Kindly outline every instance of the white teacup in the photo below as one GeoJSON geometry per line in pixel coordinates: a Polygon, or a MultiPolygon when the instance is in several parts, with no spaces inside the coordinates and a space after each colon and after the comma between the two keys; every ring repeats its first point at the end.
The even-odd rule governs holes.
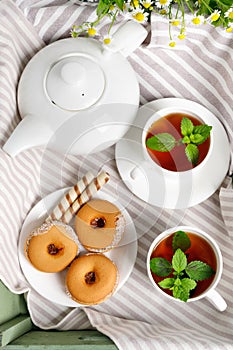
{"type": "MultiPolygon", "coordinates": [[[[141,169],[144,167],[148,167],[153,170],[160,172],[165,176],[175,180],[179,179],[180,175],[180,171],[174,171],[168,170],[164,168],[154,161],[149,154],[146,145],[146,138],[149,130],[154,123],[158,120],[164,117],[174,113],[178,113],[188,117],[190,116],[200,121],[201,124],[208,124],[205,120],[190,110],[179,108],[174,109],[173,107],[167,107],[169,108],[164,108],[154,113],[146,122],[143,128],[141,142],[143,153],[144,161],[140,164],[136,166],[131,170],[130,175],[131,179],[136,179],[142,175],[141,169]]],[[[212,150],[213,144],[211,136],[210,138],[210,145],[209,150],[204,160],[200,164],[195,167],[185,171],[187,177],[189,172],[196,172],[200,166],[204,166],[208,159],[209,154],[212,150]]]]}
{"type": "Polygon", "coordinates": [[[149,277],[152,284],[158,292],[162,294],[169,299],[174,301],[183,302],[179,299],[177,299],[172,296],[168,294],[162,289],[158,285],[153,278],[150,266],[151,255],[160,242],[169,236],[178,231],[182,231],[194,234],[203,238],[210,245],[214,252],[216,259],[216,269],[213,281],[211,283],[201,294],[195,297],[190,297],[187,302],[194,302],[206,298],[218,311],[223,311],[228,307],[225,301],[219,293],[215,289],[221,278],[223,267],[223,261],[221,252],[219,247],[215,240],[211,236],[200,229],[187,226],[179,226],[168,229],[155,238],[150,247],[147,256],[147,272],[149,277]]]}
{"type": "MultiPolygon", "coordinates": [[[[227,172],[229,166],[230,152],[230,148],[228,138],[225,129],[221,123],[209,110],[202,106],[191,101],[171,99],[170,106],[153,111],[153,108],[142,108],[139,113],[140,121],[140,133],[137,133],[138,151],[138,160],[135,164],[129,171],[129,177],[132,188],[139,186],[143,187],[146,179],[148,186],[146,190],[148,194],[148,198],[156,197],[156,200],[149,199],[148,201],[163,208],[182,209],[198,204],[212,195],[221,184],[227,172]],[[210,132],[210,142],[207,154],[203,160],[197,165],[189,170],[181,171],[172,171],[164,168],[155,162],[148,153],[145,140],[148,132],[153,123],[164,117],[176,113],[181,113],[187,116],[193,117],[202,123],[213,127],[210,132]]],[[[177,156],[176,160],[180,159],[177,156]]],[[[174,162],[179,164],[179,161],[174,162]]]]}

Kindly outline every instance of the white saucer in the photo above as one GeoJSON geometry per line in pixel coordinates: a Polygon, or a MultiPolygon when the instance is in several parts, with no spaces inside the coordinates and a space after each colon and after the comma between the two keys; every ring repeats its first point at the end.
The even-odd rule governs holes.
{"type": "MultiPolygon", "coordinates": [[[[34,268],[25,256],[24,251],[24,247],[26,239],[31,231],[35,228],[40,226],[48,215],[53,209],[69,189],[70,188],[62,189],[50,194],[37,203],[29,213],[24,222],[19,238],[18,248],[19,262],[26,278],[30,284],[40,295],[49,300],[58,304],[69,307],[77,307],[84,306],[72,300],[65,292],[65,280],[66,270],[59,273],[44,273],[34,268]]],[[[131,218],[125,208],[112,197],[100,191],[95,197],[106,199],[114,203],[122,212],[126,221],[126,229],[123,237],[118,247],[104,254],[107,256],[117,265],[120,277],[116,293],[122,287],[129,277],[135,263],[137,252],[137,236],[135,228],[131,218]]],[[[80,247],[80,255],[88,252],[82,247],[80,247]]],[[[73,226],[72,221],[69,225],[73,226]]]]}
{"type": "Polygon", "coordinates": [[[125,135],[116,145],[115,155],[117,167],[120,174],[127,187],[138,197],[148,203],[161,208],[180,209],[191,207],[203,201],[211,196],[218,188],[221,184],[229,168],[230,154],[230,147],[227,135],[223,126],[220,122],[211,112],[201,105],[195,102],[189,100],[177,98],[164,98],[146,104],[140,108],[133,125],[125,135]],[[152,167],[144,162],[144,158],[141,143],[143,127],[148,119],[156,112],[167,107],[177,108],[189,110],[195,112],[195,114],[205,116],[206,123],[212,126],[211,136],[213,141],[211,146],[213,146],[205,166],[199,166],[198,171],[193,172],[187,171],[179,173],[179,179],[170,178],[161,171],[152,167]],[[141,176],[132,179],[130,174],[136,165],[141,171],[141,176]]]}

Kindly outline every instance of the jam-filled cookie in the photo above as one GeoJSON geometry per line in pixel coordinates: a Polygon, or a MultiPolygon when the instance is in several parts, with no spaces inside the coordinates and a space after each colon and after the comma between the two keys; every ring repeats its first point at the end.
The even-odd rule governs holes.
{"type": "Polygon", "coordinates": [[[125,229],[125,221],[124,217],[118,207],[112,203],[106,200],[98,199],[92,199],[84,205],[81,208],[78,212],[75,219],[75,228],[78,238],[80,242],[88,251],[95,252],[104,252],[109,250],[117,246],[121,239],[125,229]]]}
{"type": "Polygon", "coordinates": [[[61,222],[55,222],[45,223],[37,229],[33,230],[27,239],[25,245],[25,252],[26,256],[33,266],[37,269],[44,272],[59,272],[65,269],[74,259],[77,255],[79,250],[78,245],[78,241],[74,231],[70,226],[66,225],[61,222]]]}

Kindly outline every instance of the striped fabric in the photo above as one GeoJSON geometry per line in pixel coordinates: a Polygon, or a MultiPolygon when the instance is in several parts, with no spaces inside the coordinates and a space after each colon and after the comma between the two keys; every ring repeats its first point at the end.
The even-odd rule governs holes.
{"type": "MultiPolygon", "coordinates": [[[[158,350],[233,349],[233,295],[232,291],[233,271],[232,253],[233,249],[233,213],[232,209],[233,197],[231,178],[227,176],[220,189],[203,203],[187,210],[163,210],[149,205],[133,195],[126,187],[120,177],[115,163],[113,146],[100,153],[86,157],[76,157],[57,153],[40,148],[27,150],[13,159],[0,150],[0,192],[0,241],[1,245],[0,262],[0,277],[9,288],[16,293],[28,293],[27,300],[33,322],[41,328],[65,330],[70,329],[84,329],[94,327],[110,337],[121,350],[154,349],[158,350]],[[97,172],[102,168],[110,174],[111,179],[103,191],[117,197],[126,208],[133,219],[139,237],[137,258],[132,274],[120,291],[106,302],[95,307],[83,308],[67,308],[46,300],[30,287],[21,271],[17,256],[17,241],[22,224],[29,211],[41,198],[57,189],[72,185],[88,171],[97,172]],[[152,287],[146,274],[146,255],[151,242],[162,230],[180,224],[197,226],[211,234],[219,244],[223,254],[224,264],[223,276],[217,288],[228,304],[227,311],[220,313],[205,300],[190,304],[172,302],[157,293],[152,287]]],[[[233,37],[220,29],[216,30],[208,25],[195,29],[188,27],[188,39],[173,50],[167,47],[167,24],[155,15],[152,19],[152,36],[147,46],[140,47],[128,58],[139,79],[142,104],[163,97],[181,97],[197,101],[212,111],[223,123],[227,131],[233,150],[233,37]]],[[[18,80],[23,68],[30,58],[46,44],[68,36],[71,26],[95,17],[93,6],[78,6],[64,0],[16,0],[15,3],[9,0],[0,0],[0,141],[2,146],[20,120],[17,110],[16,99],[16,89],[18,80]]]]}

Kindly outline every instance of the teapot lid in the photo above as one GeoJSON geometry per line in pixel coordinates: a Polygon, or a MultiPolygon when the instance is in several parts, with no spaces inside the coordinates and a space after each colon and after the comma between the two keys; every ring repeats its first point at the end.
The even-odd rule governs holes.
{"type": "Polygon", "coordinates": [[[95,104],[100,98],[103,93],[105,86],[105,77],[101,67],[87,55],[83,54],[77,54],[60,59],[51,67],[46,77],[45,86],[49,99],[56,105],[63,109],[76,111],[88,108],[95,104]]]}

